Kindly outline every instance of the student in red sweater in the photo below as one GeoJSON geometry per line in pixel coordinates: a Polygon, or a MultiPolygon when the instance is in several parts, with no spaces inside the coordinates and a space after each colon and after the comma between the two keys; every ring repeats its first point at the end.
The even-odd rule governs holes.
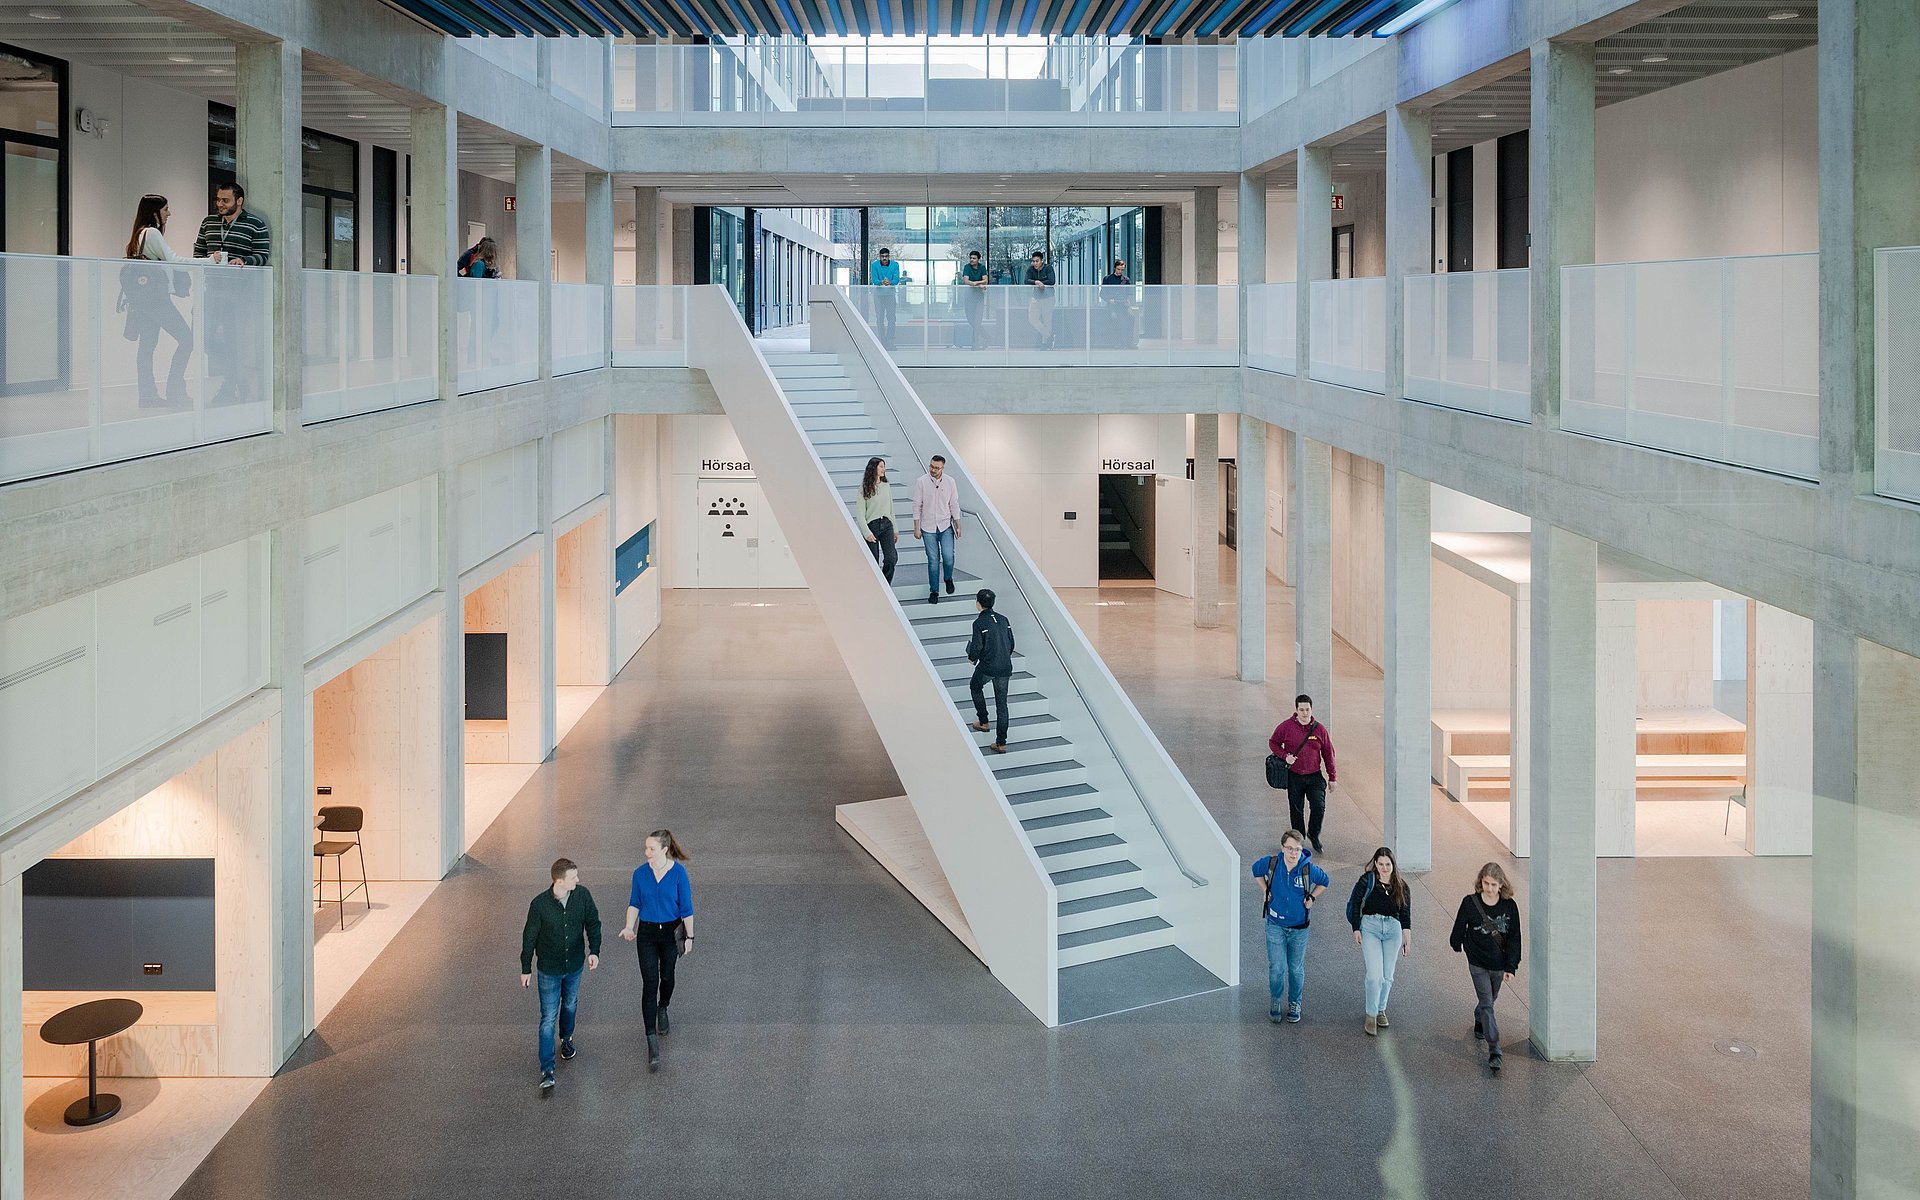
{"type": "Polygon", "coordinates": [[[1294,716],[1282,721],[1268,740],[1271,753],[1283,759],[1287,766],[1287,788],[1292,828],[1305,830],[1316,854],[1322,853],[1321,834],[1326,804],[1326,787],[1337,779],[1334,751],[1327,728],[1312,717],[1313,701],[1309,695],[1297,695],[1294,716]],[[1305,808],[1311,806],[1311,822],[1306,819],[1305,808]]]}

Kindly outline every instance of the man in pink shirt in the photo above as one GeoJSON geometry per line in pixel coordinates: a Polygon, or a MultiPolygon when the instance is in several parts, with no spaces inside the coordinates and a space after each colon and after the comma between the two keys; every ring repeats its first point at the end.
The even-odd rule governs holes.
{"type": "Polygon", "coordinates": [[[1334,751],[1327,728],[1312,717],[1313,701],[1309,695],[1297,695],[1295,715],[1281,722],[1269,739],[1270,752],[1283,759],[1287,767],[1287,787],[1292,829],[1305,829],[1316,855],[1322,851],[1320,835],[1326,806],[1326,787],[1336,779],[1334,751]],[[1311,807],[1311,823],[1304,819],[1307,804],[1311,807]]]}
{"type": "Polygon", "coordinates": [[[942,455],[933,455],[929,462],[928,470],[915,484],[912,501],[913,534],[925,547],[929,585],[929,604],[939,603],[942,580],[949,595],[955,590],[954,571],[956,540],[961,533],[961,511],[956,480],[944,475],[946,461],[942,455]]]}

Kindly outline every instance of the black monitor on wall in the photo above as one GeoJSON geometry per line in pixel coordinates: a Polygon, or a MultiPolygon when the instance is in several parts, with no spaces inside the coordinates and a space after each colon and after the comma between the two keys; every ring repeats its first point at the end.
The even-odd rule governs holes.
{"type": "Polygon", "coordinates": [[[506,720],[508,716],[507,662],[508,656],[507,633],[466,633],[465,638],[465,719],[470,720],[506,720]]]}

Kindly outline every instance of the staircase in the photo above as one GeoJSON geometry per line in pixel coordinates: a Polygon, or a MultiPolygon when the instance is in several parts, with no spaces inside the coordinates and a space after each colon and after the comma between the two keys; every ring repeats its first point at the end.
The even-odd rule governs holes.
{"type": "MultiPolygon", "coordinates": [[[[1005,754],[989,751],[994,734],[969,731],[1051,880],[1056,894],[1058,963],[1062,969],[1174,946],[1175,926],[1163,915],[1161,891],[1170,886],[1193,886],[1170,862],[1165,846],[1143,840],[1141,804],[1092,721],[1021,591],[1007,572],[978,519],[966,520],[956,547],[956,593],[929,602],[925,551],[912,535],[911,490],[925,465],[891,422],[878,422],[861,401],[838,355],[796,352],[765,356],[802,428],[848,507],[857,514],[860,482],[870,456],[887,458],[900,543],[893,591],[959,715],[974,720],[965,650],[976,613],[972,592],[990,586],[997,593],[997,609],[1011,623],[1017,644],[1009,705],[1011,725],[1005,754]]],[[[963,508],[978,507],[963,491],[963,508]]]]}

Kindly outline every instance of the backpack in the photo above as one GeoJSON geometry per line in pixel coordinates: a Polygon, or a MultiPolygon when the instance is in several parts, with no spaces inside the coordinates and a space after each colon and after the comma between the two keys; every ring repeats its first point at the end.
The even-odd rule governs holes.
{"type": "MultiPolygon", "coordinates": [[[[1272,910],[1272,897],[1274,884],[1279,865],[1284,859],[1277,849],[1270,857],[1269,870],[1263,878],[1265,893],[1262,917],[1272,910]]],[[[1310,911],[1304,903],[1304,897],[1311,894],[1310,860],[1303,854],[1299,866],[1299,871],[1303,894],[1303,910],[1305,918],[1299,928],[1307,928],[1310,924],[1310,911]]]]}
{"type": "Polygon", "coordinates": [[[478,256],[478,245],[462,252],[457,260],[456,275],[461,276],[466,276],[472,262],[478,256]]]}

